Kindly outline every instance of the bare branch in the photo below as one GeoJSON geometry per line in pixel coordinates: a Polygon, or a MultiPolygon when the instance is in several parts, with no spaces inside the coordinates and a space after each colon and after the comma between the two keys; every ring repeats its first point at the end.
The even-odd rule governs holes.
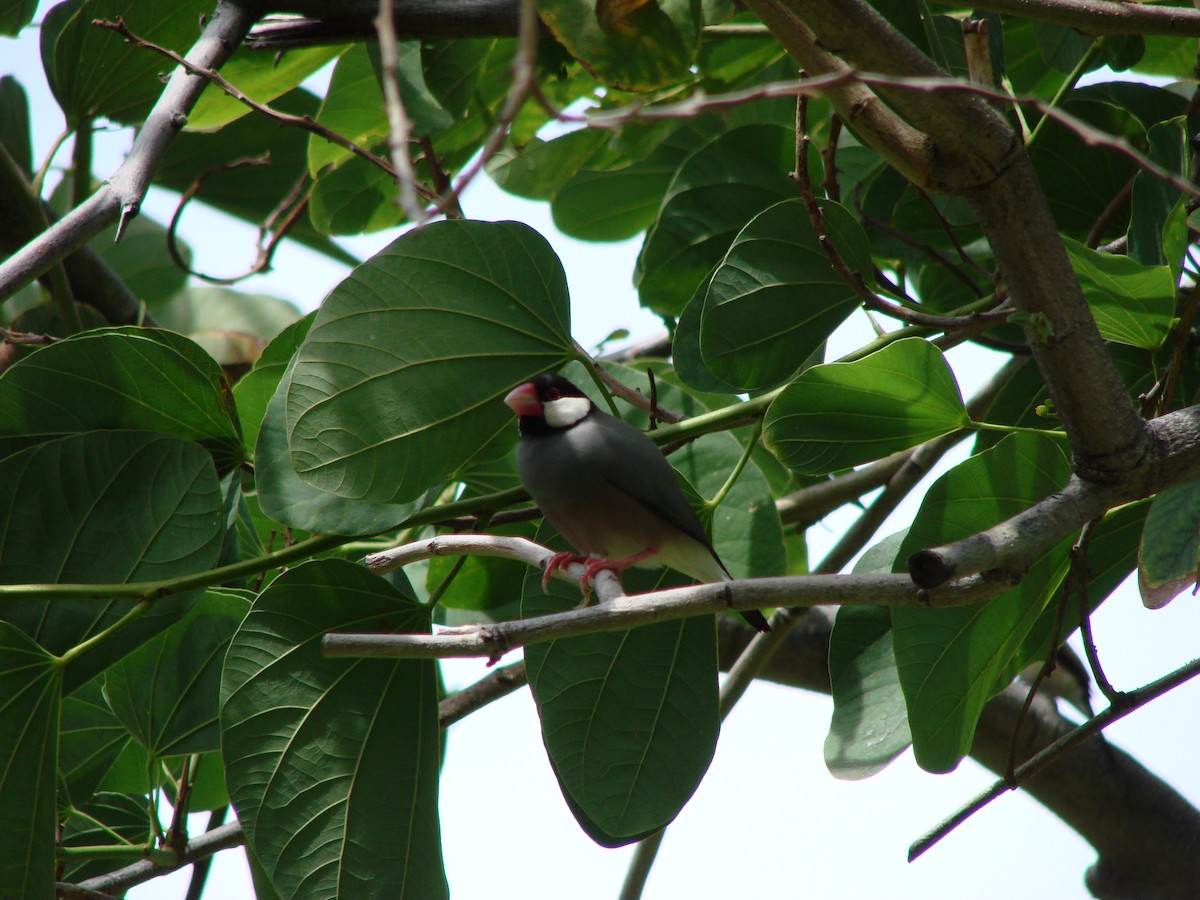
{"type": "Polygon", "coordinates": [[[381,64],[383,70],[382,87],[389,128],[388,145],[399,188],[399,203],[410,222],[419,225],[429,218],[417,199],[417,181],[411,158],[412,123],[407,113],[399,85],[399,55],[392,0],[379,0],[379,12],[374,22],[379,41],[381,64]]]}
{"type": "MultiPolygon", "coordinates": [[[[0,265],[0,300],[8,297],[79,248],[119,217],[136,215],[154,173],[206,84],[204,80],[193,76],[180,66],[173,73],[138,134],[130,152],[117,172],[93,195],[0,265]]],[[[220,0],[214,13],[208,20],[201,35],[186,57],[190,65],[206,69],[221,65],[234,51],[253,21],[253,14],[238,4],[220,0]]]]}

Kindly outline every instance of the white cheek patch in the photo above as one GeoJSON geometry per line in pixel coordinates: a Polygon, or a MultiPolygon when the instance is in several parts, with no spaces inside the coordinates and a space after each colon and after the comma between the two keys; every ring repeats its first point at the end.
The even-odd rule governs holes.
{"type": "Polygon", "coordinates": [[[581,420],[590,411],[591,401],[585,397],[564,397],[543,404],[543,413],[546,423],[553,428],[562,428],[570,426],[581,420]]]}

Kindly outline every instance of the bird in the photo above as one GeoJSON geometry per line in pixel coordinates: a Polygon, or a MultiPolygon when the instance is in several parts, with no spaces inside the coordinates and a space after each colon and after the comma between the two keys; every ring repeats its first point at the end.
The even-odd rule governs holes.
{"type": "MultiPolygon", "coordinates": [[[[639,429],[599,409],[576,385],[554,373],[544,373],[512,389],[503,400],[517,416],[520,437],[516,450],[517,470],[523,485],[550,524],[580,553],[558,553],[547,562],[542,585],[546,584],[553,571],[577,560],[585,564],[584,590],[599,571],[607,569],[618,573],[631,566],[666,566],[705,584],[733,579],[718,557],[669,464],[657,446],[639,429]]],[[[747,622],[762,633],[771,629],[760,611],[740,611],[747,622]]]]}

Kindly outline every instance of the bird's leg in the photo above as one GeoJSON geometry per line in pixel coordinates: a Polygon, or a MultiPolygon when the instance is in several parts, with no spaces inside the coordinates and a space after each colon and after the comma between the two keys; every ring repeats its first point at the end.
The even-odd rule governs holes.
{"type": "Polygon", "coordinates": [[[567,551],[554,553],[546,562],[543,573],[542,584],[543,591],[548,588],[548,583],[554,572],[558,570],[565,570],[571,563],[580,563],[586,566],[593,559],[587,556],[567,551]]]}
{"type": "Polygon", "coordinates": [[[658,553],[658,548],[648,548],[637,553],[618,559],[612,559],[601,557],[588,557],[584,563],[584,572],[581,578],[581,587],[584,593],[584,601],[582,605],[586,605],[589,599],[591,586],[599,572],[606,570],[613,572],[619,580],[622,571],[633,566],[658,553]]]}

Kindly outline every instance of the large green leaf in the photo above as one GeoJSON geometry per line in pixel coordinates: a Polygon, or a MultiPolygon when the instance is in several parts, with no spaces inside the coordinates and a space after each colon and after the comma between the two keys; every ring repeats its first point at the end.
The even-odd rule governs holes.
{"type": "Polygon", "coordinates": [[[354,564],[336,559],[306,563],[281,575],[261,594],[228,649],[223,677],[221,723],[228,787],[251,848],[284,898],[434,898],[448,895],[441,855],[437,806],[438,771],[440,766],[436,666],[431,660],[343,660],[324,657],[320,639],[329,631],[428,632],[428,614],[406,594],[354,564]]]}
{"type": "Polygon", "coordinates": [[[560,364],[573,355],[565,274],[545,239],[522,224],[510,222],[444,221],[403,236],[354,271],[325,300],[301,350],[287,392],[286,417],[292,462],[303,481],[344,497],[389,503],[411,500],[473,456],[479,448],[512,419],[500,399],[512,385],[560,364]]]}
{"type": "Polygon", "coordinates": [[[1200,564],[1200,481],[1190,481],[1162,491],[1155,496],[1147,516],[1138,554],[1139,586],[1144,605],[1153,609],[1161,608],[1188,587],[1196,583],[1200,564]]]}
{"type": "MultiPolygon", "coordinates": [[[[242,47],[221,66],[221,75],[244,95],[261,103],[268,103],[296,88],[307,78],[345,50],[343,46],[295,47],[282,54],[271,54],[242,47]]],[[[213,84],[208,84],[188,116],[188,128],[194,130],[215,130],[253,112],[250,107],[213,84]]]]}
{"type": "Polygon", "coordinates": [[[37,350],[0,376],[0,448],[9,451],[69,434],[108,429],[155,431],[199,443],[211,452],[217,468],[224,473],[243,460],[240,432],[222,371],[213,359],[190,340],[172,332],[132,327],[89,331],[37,350]]]}
{"type": "MultiPolygon", "coordinates": [[[[546,750],[567,802],[583,830],[601,846],[620,847],[653,833],[672,821],[694,792],[711,761],[719,730],[715,620],[709,615],[621,631],[556,640],[526,647],[525,656],[531,689],[537,704],[546,750]]],[[[522,595],[523,615],[571,607],[579,596],[560,581],[550,585],[550,596],[542,595],[539,572],[528,570],[522,595]]],[[[686,579],[673,573],[653,578],[638,572],[622,577],[630,590],[649,590],[686,583],[686,579]]]]}
{"type": "MultiPolygon", "coordinates": [[[[835,777],[848,780],[865,779],[882,770],[911,744],[905,701],[900,684],[892,641],[890,611],[886,608],[846,606],[838,610],[830,638],[829,669],[834,710],[824,748],[825,765],[835,777]]],[[[854,568],[856,574],[891,571],[895,555],[904,537],[902,532],[890,536],[868,550],[854,568]]]]}
{"type": "Polygon", "coordinates": [[[233,390],[242,428],[244,442],[249,455],[253,454],[259,430],[266,414],[267,407],[291,361],[307,333],[315,316],[315,312],[307,315],[287,327],[268,343],[252,369],[238,381],[233,390]]]}
{"type": "MultiPolygon", "coordinates": [[[[137,752],[128,746],[135,740],[113,713],[103,693],[103,674],[91,680],[63,698],[61,709],[59,746],[60,804],[82,805],[96,792],[128,751],[131,757],[137,752]]],[[[143,784],[148,766],[148,758],[143,749],[139,756],[143,784]]]]}
{"type": "MultiPolygon", "coordinates": [[[[775,204],[755,217],[740,231],[711,277],[700,321],[700,349],[705,365],[715,376],[746,390],[766,388],[790,376],[859,303],[857,292],[833,270],[814,230],[804,200],[796,199],[775,204]]],[[[869,284],[873,280],[870,247],[859,223],[842,205],[827,201],[822,204],[827,236],[849,267],[869,284]]]]}
{"type": "Polygon", "coordinates": [[[1102,335],[1105,339],[1150,350],[1156,349],[1169,334],[1173,320],[1175,303],[1175,279],[1170,265],[1145,265],[1123,255],[1108,254],[1094,250],[1064,237],[1066,249],[1102,335]]]}
{"type": "MultiPolygon", "coordinates": [[[[223,534],[222,497],[210,457],[197,444],[143,432],[89,432],[43,443],[0,460],[0,508],[21,511],[20,517],[8,516],[0,527],[0,583],[119,583],[167,579],[208,569],[216,562],[223,534]]],[[[133,601],[96,598],[28,600],[7,604],[3,616],[50,651],[59,655],[112,623],[131,608],[133,601]]],[[[67,675],[68,690],[83,683],[176,619],[189,602],[186,596],[174,595],[157,600],[151,609],[92,652],[73,661],[67,675]]]]}
{"type": "Polygon", "coordinates": [[[697,50],[702,20],[699,0],[660,0],[643,4],[622,16],[634,4],[588,0],[538,0],[538,11],[542,21],[554,35],[586,68],[607,85],[624,90],[643,91],[655,89],[687,78],[697,50]]]}
{"type": "MultiPolygon", "coordinates": [[[[951,771],[969,750],[980,712],[998,685],[1015,675],[1024,660],[1019,658],[1022,646],[1066,572],[1068,561],[1064,543],[1035,560],[1017,586],[991,601],[958,607],[936,608],[897,607],[892,610],[894,652],[904,693],[917,763],[931,772],[951,771]]],[[[1034,434],[1017,433],[955,467],[931,486],[896,559],[901,568],[913,551],[965,538],[1008,518],[1061,487],[1071,473],[1068,458],[1059,441],[1034,434]]]]}
{"type": "Polygon", "coordinates": [[[52,91],[70,123],[75,124],[101,115],[125,123],[141,120],[164,89],[158,74],[173,67],[157,54],[125,42],[115,31],[94,27],[93,20],[124,20],[129,29],[141,38],[184,54],[199,37],[199,24],[204,16],[212,13],[212,0],[183,0],[170,4],[145,3],[138,0],[70,0],[53,8],[44,19],[41,32],[43,62],[52,91]]]}
{"type": "Polygon", "coordinates": [[[53,658],[12,624],[0,620],[0,804],[6,813],[0,819],[0,889],[5,897],[50,897],[54,895],[55,869],[56,815],[55,805],[58,720],[63,671],[53,658]]]}
{"type": "Polygon", "coordinates": [[[639,145],[627,150],[623,141],[617,147],[630,153],[634,160],[627,165],[598,166],[578,170],[558,188],[550,205],[556,227],[565,234],[585,240],[612,241],[630,238],[648,228],[654,221],[666,192],[680,166],[696,149],[709,141],[715,133],[724,130],[725,122],[714,116],[705,116],[676,127],[645,152],[639,145]]]}
{"type": "Polygon", "coordinates": [[[32,175],[32,166],[31,125],[29,117],[28,97],[21,83],[11,75],[0,76],[0,143],[17,164],[21,172],[28,176],[32,175]]]}
{"type": "Polygon", "coordinates": [[[664,198],[658,218],[647,234],[634,275],[642,305],[666,315],[677,316],[702,280],[725,253],[736,235],[755,215],[778,202],[796,197],[795,187],[785,173],[794,165],[794,136],[778,126],[748,126],[722,134],[691,155],[679,169],[664,198]]]}
{"type": "MultiPolygon", "coordinates": [[[[337,62],[317,118],[320,124],[360,145],[369,146],[388,136],[388,122],[379,82],[378,47],[374,44],[353,46],[337,62]]],[[[421,66],[421,45],[414,41],[401,41],[398,46],[399,59],[396,77],[407,115],[415,136],[423,136],[450,126],[454,121],[432,95],[426,85],[421,66]]],[[[339,165],[352,155],[350,151],[315,135],[310,138],[308,153],[309,173],[315,176],[326,165],[339,165]]]]}
{"type": "Polygon", "coordinates": [[[258,503],[264,513],[276,522],[307,531],[351,536],[373,534],[393,528],[429,502],[439,487],[435,484],[421,497],[413,501],[394,503],[347,498],[320,489],[303,481],[292,466],[287,446],[284,410],[292,374],[290,366],[286,371],[268,405],[259,431],[255,448],[255,484],[258,503]]]}
{"type": "Polygon", "coordinates": [[[0,34],[7,36],[16,36],[32,20],[38,4],[35,0],[3,0],[0,4],[0,34]]]}
{"type": "Polygon", "coordinates": [[[953,374],[939,350],[922,339],[904,339],[856,361],[815,366],[803,372],[774,400],[765,418],[764,433],[769,446],[784,463],[800,473],[823,474],[874,460],[966,426],[968,418],[953,374]]]}
{"type": "Polygon", "coordinates": [[[219,749],[218,706],[221,670],[226,648],[250,605],[245,597],[231,592],[210,590],[193,604],[184,617],[106,671],[104,693],[114,713],[155,758],[219,749]]]}

